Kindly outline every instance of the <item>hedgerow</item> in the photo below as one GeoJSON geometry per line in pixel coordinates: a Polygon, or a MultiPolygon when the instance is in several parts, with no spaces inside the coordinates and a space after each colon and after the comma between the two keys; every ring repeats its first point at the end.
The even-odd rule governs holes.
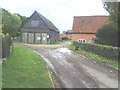
{"type": "Polygon", "coordinates": [[[4,37],[3,35],[2,42],[2,58],[8,57],[10,53],[10,51],[12,44],[12,40],[10,36],[9,35],[5,35],[4,37]]]}
{"type": "Polygon", "coordinates": [[[96,44],[88,43],[82,43],[74,41],[73,44],[74,45],[78,48],[80,48],[86,51],[91,52],[95,54],[99,55],[106,58],[114,60],[118,60],[118,59],[120,48],[116,47],[109,46],[105,45],[96,44]]]}

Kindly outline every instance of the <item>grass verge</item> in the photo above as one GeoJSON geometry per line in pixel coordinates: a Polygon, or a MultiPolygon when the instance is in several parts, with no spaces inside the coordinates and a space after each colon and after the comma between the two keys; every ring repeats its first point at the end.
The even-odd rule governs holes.
{"type": "Polygon", "coordinates": [[[88,52],[79,48],[77,50],[76,47],[77,46],[71,45],[68,47],[72,50],[77,52],[78,53],[90,58],[96,60],[103,62],[110,65],[114,67],[120,68],[120,62],[109,59],[107,59],[105,58],[90,52],[88,52]]]}
{"type": "Polygon", "coordinates": [[[3,88],[51,88],[52,86],[51,82],[49,78],[47,66],[46,68],[44,60],[40,57],[40,56],[29,50],[24,48],[14,46],[13,51],[10,56],[6,61],[4,61],[2,68],[2,72],[3,80],[2,85],[3,83],[3,88]]]}

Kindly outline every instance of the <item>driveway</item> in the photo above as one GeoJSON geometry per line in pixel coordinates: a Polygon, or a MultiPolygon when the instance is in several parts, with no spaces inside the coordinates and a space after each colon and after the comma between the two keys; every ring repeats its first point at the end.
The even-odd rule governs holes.
{"type": "Polygon", "coordinates": [[[118,70],[104,63],[99,62],[95,60],[90,59],[76,53],[67,48],[71,43],[69,42],[65,42],[67,43],[63,43],[55,45],[40,45],[22,44],[15,44],[15,45],[23,47],[28,48],[39,54],[47,63],[50,68],[51,68],[55,75],[59,80],[60,84],[61,82],[62,87],[67,88],[118,88],[118,70]]]}

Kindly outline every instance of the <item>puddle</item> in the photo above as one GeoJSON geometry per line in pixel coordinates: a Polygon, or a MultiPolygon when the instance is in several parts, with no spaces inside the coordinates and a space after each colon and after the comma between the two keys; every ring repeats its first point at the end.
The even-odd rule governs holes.
{"type": "Polygon", "coordinates": [[[66,62],[67,56],[66,54],[73,54],[71,53],[72,51],[66,48],[59,48],[54,50],[49,50],[49,54],[55,58],[54,61],[55,59],[57,63],[58,62],[60,64],[66,66],[64,67],[68,67],[73,68],[73,65],[67,61],[66,62]]]}
{"type": "Polygon", "coordinates": [[[56,51],[63,53],[66,53],[71,54],[72,51],[67,48],[58,48],[56,51]]]}

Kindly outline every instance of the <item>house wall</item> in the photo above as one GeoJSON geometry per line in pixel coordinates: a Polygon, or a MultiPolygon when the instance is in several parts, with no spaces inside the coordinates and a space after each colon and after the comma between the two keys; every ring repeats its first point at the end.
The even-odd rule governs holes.
{"type": "Polygon", "coordinates": [[[97,36],[94,35],[96,34],[72,34],[72,41],[77,41],[81,39],[85,39],[86,41],[87,42],[88,42],[97,36]]]}

